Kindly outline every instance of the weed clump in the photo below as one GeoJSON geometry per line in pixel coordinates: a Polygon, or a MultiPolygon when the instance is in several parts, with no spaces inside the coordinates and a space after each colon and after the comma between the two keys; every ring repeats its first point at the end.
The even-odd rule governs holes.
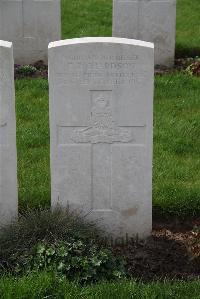
{"type": "Polygon", "coordinates": [[[56,209],[52,211],[48,210],[39,210],[27,212],[25,215],[21,215],[18,220],[0,230],[0,271],[3,272],[6,270],[12,274],[17,275],[32,272],[45,271],[43,270],[53,271],[57,274],[71,280],[77,280],[82,283],[91,282],[108,279],[120,278],[125,276],[124,260],[117,256],[108,248],[100,242],[101,232],[97,229],[93,223],[88,223],[83,216],[74,213],[67,210],[56,209]]]}

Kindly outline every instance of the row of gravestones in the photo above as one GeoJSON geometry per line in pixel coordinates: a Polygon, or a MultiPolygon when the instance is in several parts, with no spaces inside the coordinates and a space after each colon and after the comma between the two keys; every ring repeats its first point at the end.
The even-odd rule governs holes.
{"type": "MultiPolygon", "coordinates": [[[[40,60],[47,62],[47,48],[50,41],[60,40],[61,32],[60,0],[0,0],[0,39],[12,41],[14,45],[14,53],[15,63],[20,64],[30,64],[40,60]]],[[[175,40],[176,14],[176,0],[113,0],[113,36],[119,37],[132,38],[155,43],[155,64],[171,67],[174,62],[175,40]]]]}
{"type": "MultiPolygon", "coordinates": [[[[142,238],[147,237],[151,231],[152,205],[151,201],[152,193],[152,150],[153,128],[153,97],[154,47],[152,43],[129,39],[110,37],[104,38],[86,38],[52,42],[49,46],[49,84],[50,124],[51,198],[52,206],[64,206],[80,212],[87,216],[89,220],[94,220],[110,237],[131,237],[137,234],[142,238]]],[[[18,207],[17,200],[16,142],[14,80],[13,67],[14,69],[12,43],[0,41],[0,220],[2,224],[16,216],[18,207]]]]}

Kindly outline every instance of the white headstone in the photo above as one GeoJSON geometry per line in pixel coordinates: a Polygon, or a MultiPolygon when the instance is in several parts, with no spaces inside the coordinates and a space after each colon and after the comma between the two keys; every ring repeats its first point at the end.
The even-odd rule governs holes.
{"type": "Polygon", "coordinates": [[[20,64],[30,64],[40,60],[47,62],[48,43],[60,39],[61,29],[60,4],[60,0],[0,0],[0,39],[5,39],[13,42],[15,63],[20,64]]]}
{"type": "Polygon", "coordinates": [[[12,43],[3,41],[0,41],[0,226],[6,223],[10,220],[17,215],[17,168],[16,145],[16,134],[15,111],[15,104],[14,81],[14,69],[13,52],[12,43]]]}
{"type": "Polygon", "coordinates": [[[153,44],[140,41],[116,38],[87,38],[58,41],[49,45],[49,65],[51,160],[52,206],[61,205],[86,213],[89,219],[96,220],[107,233],[113,237],[137,234],[141,237],[147,237],[151,231],[152,205],[151,201],[152,185],[152,132],[153,96],[153,79],[154,57],[153,44]]]}
{"type": "Polygon", "coordinates": [[[155,43],[155,65],[161,65],[170,67],[174,65],[175,44],[176,22],[176,0],[113,0],[113,36],[131,38],[133,38],[155,43]]]}

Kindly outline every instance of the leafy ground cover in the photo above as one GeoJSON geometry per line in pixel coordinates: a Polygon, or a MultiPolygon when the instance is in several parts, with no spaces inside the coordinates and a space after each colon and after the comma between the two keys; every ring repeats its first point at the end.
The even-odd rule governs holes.
{"type": "Polygon", "coordinates": [[[54,271],[55,275],[61,278],[67,278],[70,282],[75,280],[84,285],[93,282],[105,281],[110,281],[114,279],[131,278],[148,282],[154,280],[177,279],[186,280],[197,279],[200,275],[200,232],[197,222],[189,223],[189,221],[187,226],[180,223],[180,227],[173,227],[166,223],[164,227],[158,225],[154,227],[152,236],[145,240],[140,240],[132,237],[111,239],[106,238],[94,223],[88,223],[83,215],[77,214],[67,210],[57,210],[51,211],[48,209],[44,210],[31,210],[22,215],[15,221],[1,229],[0,234],[0,273],[3,274],[6,272],[18,277],[31,272],[48,270],[49,271],[54,271]]]}
{"type": "Polygon", "coordinates": [[[6,272],[15,276],[23,275],[31,272],[47,270],[52,271],[61,278],[64,277],[71,281],[75,280],[82,284],[120,278],[126,278],[125,261],[122,256],[115,254],[111,247],[103,241],[102,232],[96,228],[95,224],[87,222],[84,216],[65,209],[54,209],[53,211],[47,209],[45,210],[31,210],[25,214],[19,216],[17,220],[0,229],[0,275],[6,272]]]}

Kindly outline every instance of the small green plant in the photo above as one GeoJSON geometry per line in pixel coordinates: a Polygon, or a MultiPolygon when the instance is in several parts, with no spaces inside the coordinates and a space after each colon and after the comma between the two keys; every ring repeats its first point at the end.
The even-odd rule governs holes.
{"type": "Polygon", "coordinates": [[[35,67],[31,65],[21,65],[23,66],[18,66],[16,70],[16,73],[24,76],[28,76],[32,75],[37,71],[36,67],[35,67]]]}
{"type": "Polygon", "coordinates": [[[103,245],[101,241],[101,232],[97,229],[93,223],[88,223],[83,216],[74,213],[67,210],[55,209],[54,211],[46,210],[36,211],[32,211],[20,217],[19,220],[3,228],[0,232],[0,271],[5,272],[5,270],[13,274],[22,274],[31,271],[53,270],[60,276],[64,276],[72,280],[76,279],[82,282],[98,281],[102,279],[111,279],[124,277],[125,273],[125,269],[123,259],[118,257],[113,254],[112,250],[103,245]]]}
{"type": "Polygon", "coordinates": [[[45,241],[38,244],[33,248],[32,253],[24,253],[22,257],[18,257],[20,262],[16,268],[16,272],[21,272],[23,267],[29,271],[42,271],[47,270],[52,271],[61,277],[65,277],[69,280],[76,280],[82,283],[91,282],[95,282],[101,280],[108,280],[125,277],[125,273],[124,262],[122,258],[114,256],[111,250],[105,248],[101,248],[91,242],[84,243],[84,241],[72,239],[67,242],[65,241],[59,241],[52,244],[47,244],[45,241]]]}

